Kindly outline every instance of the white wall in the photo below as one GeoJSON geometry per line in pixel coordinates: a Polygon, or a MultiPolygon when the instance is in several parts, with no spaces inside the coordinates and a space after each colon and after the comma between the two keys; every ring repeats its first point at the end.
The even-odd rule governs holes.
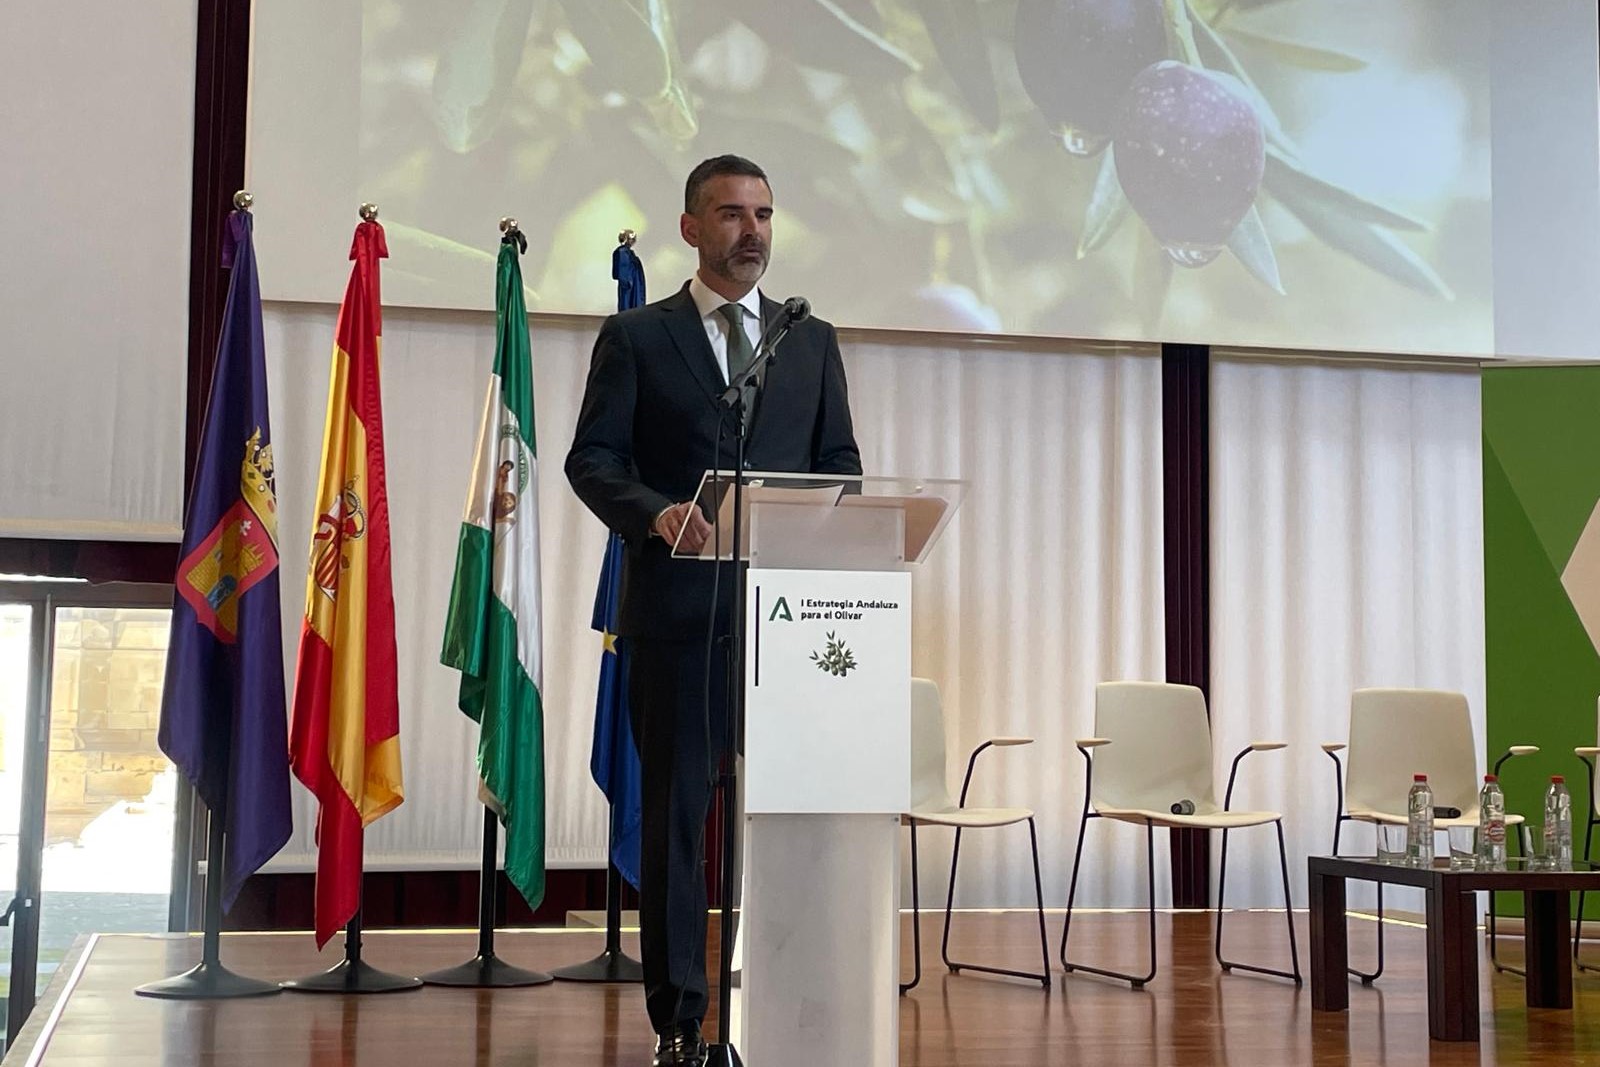
{"type": "Polygon", "coordinates": [[[181,523],[188,333],[189,236],[197,9],[193,0],[142,0],[138,2],[7,3],[0,46],[0,302],[0,537],[69,537],[126,540],[178,540],[181,523]]]}

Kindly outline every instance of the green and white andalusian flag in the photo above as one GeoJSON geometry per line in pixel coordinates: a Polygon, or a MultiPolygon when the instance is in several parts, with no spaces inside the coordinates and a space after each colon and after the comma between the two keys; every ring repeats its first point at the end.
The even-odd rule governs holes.
{"type": "Polygon", "coordinates": [[[458,706],[480,725],[478,760],[481,799],[495,811],[505,828],[505,871],[530,907],[537,908],[545,892],[545,793],[541,666],[541,621],[537,473],[530,341],[517,242],[514,232],[501,243],[497,272],[497,346],[462,526],[441,661],[462,673],[458,706]]]}

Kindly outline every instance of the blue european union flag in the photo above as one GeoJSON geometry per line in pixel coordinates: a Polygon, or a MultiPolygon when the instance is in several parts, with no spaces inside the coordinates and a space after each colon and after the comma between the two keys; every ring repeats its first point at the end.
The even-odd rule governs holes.
{"type": "Polygon", "coordinates": [[[610,848],[611,861],[629,883],[638,888],[642,816],[642,778],[639,758],[632,733],[628,692],[628,641],[615,635],[620,596],[623,541],[614,533],[609,537],[594,608],[592,628],[604,634],[604,650],[600,669],[591,760],[591,775],[611,805],[610,848]]]}
{"type": "MultiPolygon", "coordinates": [[[[591,627],[604,635],[604,648],[599,677],[590,773],[609,802],[611,811],[610,842],[611,862],[635,889],[639,884],[642,813],[642,774],[637,749],[633,740],[628,693],[628,649],[626,640],[616,636],[623,558],[623,541],[617,534],[610,534],[601,570],[591,627]]],[[[618,282],[618,311],[640,306],[645,302],[645,280],[641,262],[628,243],[624,240],[614,251],[612,275],[618,282]]]]}

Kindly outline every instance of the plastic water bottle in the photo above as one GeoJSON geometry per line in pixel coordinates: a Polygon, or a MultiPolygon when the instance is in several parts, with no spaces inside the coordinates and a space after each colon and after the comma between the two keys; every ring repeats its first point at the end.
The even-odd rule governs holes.
{"type": "Polygon", "coordinates": [[[1408,801],[1407,861],[1410,866],[1427,868],[1433,866],[1434,848],[1433,797],[1425,774],[1415,774],[1408,801]]]}
{"type": "Polygon", "coordinates": [[[1544,813],[1544,834],[1545,854],[1554,870],[1567,871],[1572,869],[1572,825],[1571,800],[1562,775],[1552,776],[1545,796],[1544,813]]]}
{"type": "Polygon", "coordinates": [[[1480,794],[1480,806],[1477,851],[1477,862],[1480,870],[1503,871],[1506,867],[1506,833],[1504,796],[1495,775],[1488,774],[1484,776],[1484,785],[1480,794]]]}

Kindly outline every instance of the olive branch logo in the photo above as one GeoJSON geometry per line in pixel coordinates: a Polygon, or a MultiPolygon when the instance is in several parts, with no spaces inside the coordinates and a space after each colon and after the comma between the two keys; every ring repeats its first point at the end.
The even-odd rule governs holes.
{"type": "Polygon", "coordinates": [[[838,638],[834,632],[828,632],[825,652],[813,651],[810,658],[822,670],[836,677],[844,677],[858,666],[853,653],[842,639],[838,638]]]}

